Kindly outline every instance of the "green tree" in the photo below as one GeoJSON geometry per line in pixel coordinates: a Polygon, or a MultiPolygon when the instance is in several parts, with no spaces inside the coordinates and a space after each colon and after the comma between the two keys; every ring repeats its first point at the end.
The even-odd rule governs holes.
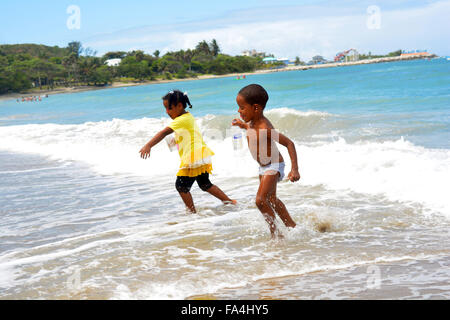
{"type": "Polygon", "coordinates": [[[143,80],[151,76],[151,70],[148,64],[148,61],[144,60],[140,61],[137,60],[136,56],[131,55],[126,57],[122,60],[120,65],[118,69],[119,76],[131,77],[136,79],[143,80]]]}
{"type": "Polygon", "coordinates": [[[69,43],[67,47],[69,52],[69,55],[73,53],[77,59],[82,53],[83,51],[83,48],[81,42],[75,41],[73,41],[69,43]]]}
{"type": "Polygon", "coordinates": [[[112,82],[112,73],[109,67],[105,65],[104,65],[92,70],[93,71],[89,74],[89,78],[88,81],[94,83],[94,85],[104,85],[109,83],[112,82]]]}
{"type": "Polygon", "coordinates": [[[197,44],[197,45],[195,49],[197,52],[195,53],[207,55],[211,55],[211,52],[210,47],[206,41],[204,40],[197,44]]]}
{"type": "Polygon", "coordinates": [[[141,62],[144,58],[144,52],[140,50],[137,50],[135,53],[136,60],[137,62],[141,62]]]}
{"type": "Polygon", "coordinates": [[[402,50],[400,48],[399,50],[392,52],[391,52],[386,56],[391,57],[400,56],[402,54],[402,50]]]}
{"type": "Polygon", "coordinates": [[[62,59],[62,63],[65,68],[66,68],[68,76],[67,75],[66,82],[78,81],[79,77],[78,76],[78,68],[79,70],[77,63],[78,58],[74,52],[71,52],[70,54],[62,59]]]}
{"type": "Polygon", "coordinates": [[[111,59],[122,59],[126,56],[126,52],[122,51],[115,51],[111,52],[107,52],[107,53],[102,56],[104,57],[102,57],[104,61],[111,59]]]}
{"type": "Polygon", "coordinates": [[[210,45],[210,51],[212,54],[212,55],[216,57],[220,52],[221,51],[219,46],[216,40],[214,39],[213,39],[210,45]]]}
{"type": "Polygon", "coordinates": [[[295,58],[295,64],[296,66],[301,65],[305,65],[305,61],[304,63],[298,56],[295,58]]]}
{"type": "Polygon", "coordinates": [[[84,49],[83,47],[82,52],[85,56],[90,57],[96,56],[97,52],[97,51],[89,47],[85,48],[84,49]]]}

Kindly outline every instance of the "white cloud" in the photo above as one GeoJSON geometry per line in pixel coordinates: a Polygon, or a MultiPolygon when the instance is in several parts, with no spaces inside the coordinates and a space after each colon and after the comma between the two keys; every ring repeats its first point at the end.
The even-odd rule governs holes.
{"type": "Polygon", "coordinates": [[[95,48],[101,53],[112,50],[123,50],[140,49],[151,53],[158,48],[162,52],[192,48],[201,40],[217,39],[224,53],[236,55],[247,49],[254,49],[292,58],[298,55],[306,61],[316,54],[320,54],[331,60],[338,51],[356,47],[360,52],[384,53],[399,49],[427,49],[436,53],[448,55],[450,51],[450,24],[447,19],[450,14],[450,1],[442,1],[421,7],[399,10],[384,11],[381,6],[381,29],[367,29],[367,7],[356,10],[354,6],[350,10],[328,8],[324,10],[317,7],[293,7],[289,10],[267,9],[260,12],[257,19],[246,10],[213,20],[179,25],[142,27],[130,29],[90,39],[85,45],[95,48]]]}

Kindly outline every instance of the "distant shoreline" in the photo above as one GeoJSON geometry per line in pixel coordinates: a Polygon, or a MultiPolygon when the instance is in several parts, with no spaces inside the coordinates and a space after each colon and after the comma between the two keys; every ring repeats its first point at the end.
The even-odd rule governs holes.
{"type": "Polygon", "coordinates": [[[253,72],[245,73],[236,73],[220,75],[202,75],[194,78],[190,78],[166,80],[142,81],[143,82],[132,83],[114,82],[113,84],[100,87],[88,86],[61,88],[50,90],[34,91],[22,93],[12,93],[0,95],[0,101],[21,99],[22,97],[37,96],[52,95],[56,94],[73,93],[106,89],[121,88],[153,84],[187,81],[232,77],[237,77],[278,72],[296,71],[303,70],[339,67],[358,65],[391,62],[434,58],[438,56],[431,54],[427,55],[413,56],[403,56],[379,58],[362,60],[352,62],[332,63],[314,65],[290,66],[278,69],[273,69],[257,70],[253,72]]]}

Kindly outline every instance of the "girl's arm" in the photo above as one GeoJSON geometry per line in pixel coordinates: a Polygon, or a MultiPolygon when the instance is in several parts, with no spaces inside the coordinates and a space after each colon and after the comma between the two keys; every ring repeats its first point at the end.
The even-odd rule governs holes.
{"type": "Polygon", "coordinates": [[[277,133],[278,137],[278,141],[281,145],[285,146],[288,150],[289,155],[291,160],[291,171],[288,176],[288,179],[292,182],[298,181],[300,179],[300,175],[298,169],[297,153],[296,151],[295,144],[289,138],[282,134],[278,132],[277,133]]]}
{"type": "Polygon", "coordinates": [[[161,141],[168,135],[174,132],[170,127],[166,127],[155,135],[139,152],[141,154],[141,158],[146,159],[150,156],[150,149],[161,141]]]}

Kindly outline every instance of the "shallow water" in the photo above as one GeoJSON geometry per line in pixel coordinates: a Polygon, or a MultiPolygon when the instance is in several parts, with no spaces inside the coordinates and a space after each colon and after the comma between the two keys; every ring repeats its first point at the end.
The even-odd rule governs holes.
{"type": "MultiPolygon", "coordinates": [[[[261,289],[270,292],[266,297],[290,299],[309,298],[369,298],[372,265],[380,268],[380,285],[373,298],[448,298],[448,276],[448,258],[450,254],[450,204],[447,194],[450,187],[449,102],[450,65],[447,61],[433,60],[382,64],[248,76],[246,82],[229,78],[184,82],[51,96],[40,103],[0,102],[0,299],[181,299],[206,294],[224,299],[255,297],[261,289]],[[234,152],[228,130],[237,110],[234,99],[239,88],[251,82],[261,83],[269,90],[270,99],[266,114],[276,128],[294,140],[299,156],[301,179],[299,183],[281,182],[277,191],[298,226],[291,231],[278,223],[285,236],[284,241],[271,241],[266,223],[253,202],[258,187],[257,166],[245,148],[234,152]],[[138,151],[152,136],[169,122],[159,98],[174,86],[188,92],[194,105],[192,110],[208,144],[215,152],[213,182],[238,201],[238,206],[224,205],[194,186],[192,192],[199,214],[187,214],[174,188],[179,158],[162,143],[154,149],[149,160],[140,160],[138,151]],[[301,288],[307,284],[312,286],[310,292],[301,288]],[[429,263],[431,269],[418,270],[429,263]]],[[[286,174],[291,169],[286,149],[280,149],[287,163],[286,174]]]]}

